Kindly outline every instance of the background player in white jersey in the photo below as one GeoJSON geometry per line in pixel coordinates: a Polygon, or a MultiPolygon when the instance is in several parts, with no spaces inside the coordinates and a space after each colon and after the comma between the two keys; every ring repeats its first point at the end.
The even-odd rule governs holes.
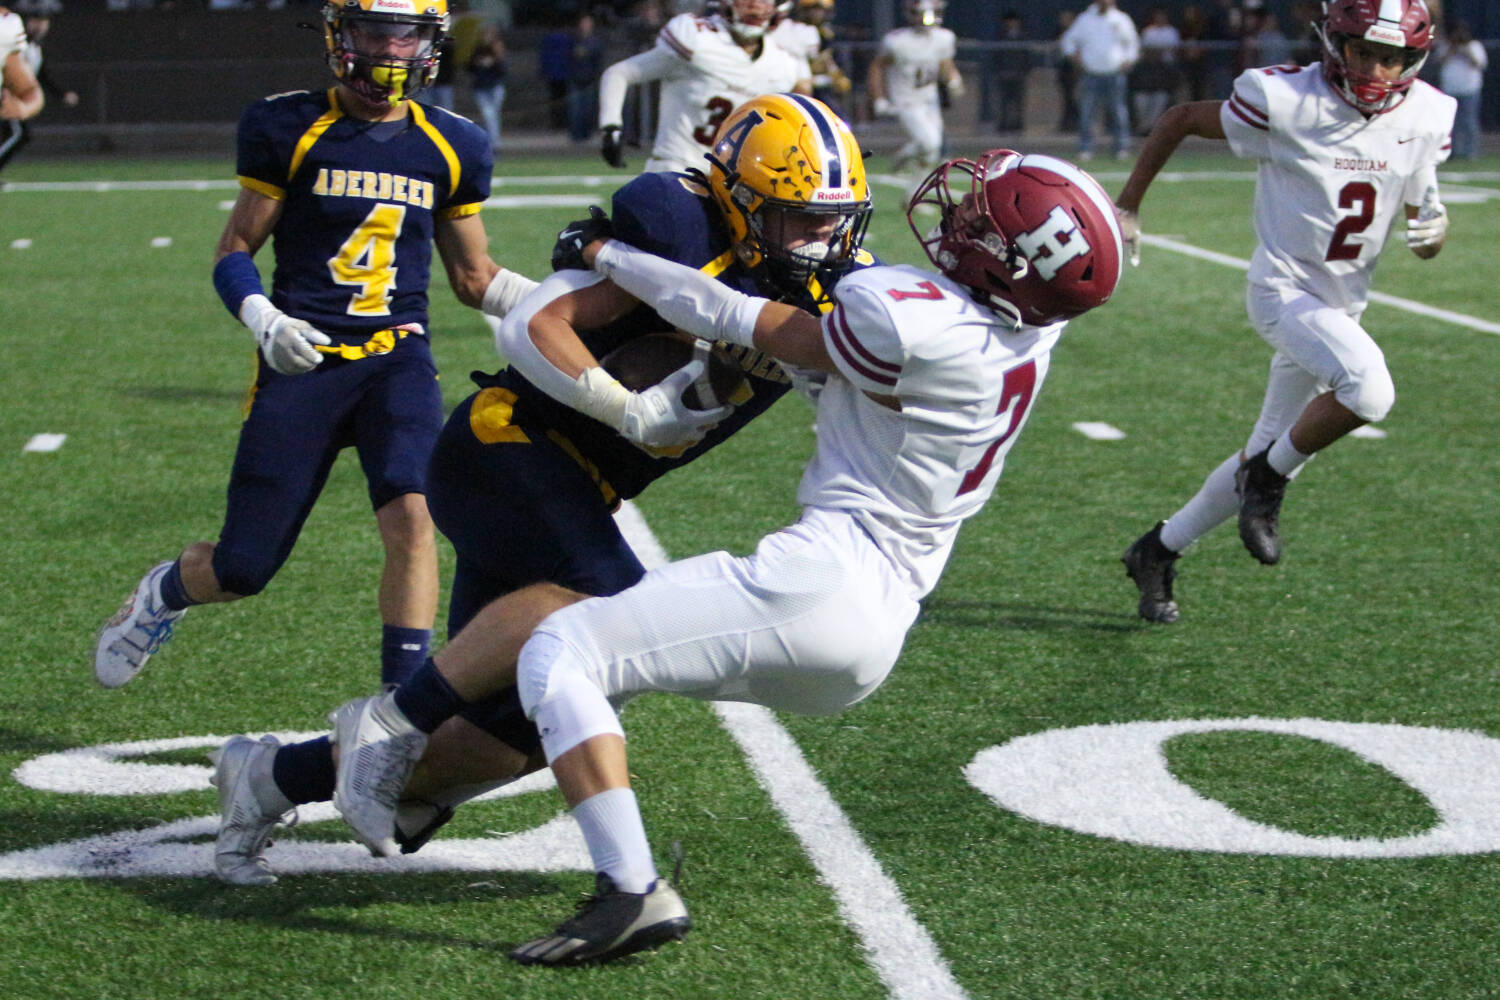
{"type": "Polygon", "coordinates": [[[946,86],[950,97],[957,98],[963,93],[963,80],[955,65],[956,39],[954,33],[942,25],[945,0],[911,0],[907,5],[908,26],[889,31],[882,40],[879,54],[870,66],[868,85],[875,115],[897,117],[909,139],[895,154],[896,170],[914,166],[928,170],[942,157],[943,123],[939,83],[946,86]]]}
{"type": "Polygon", "coordinates": [[[615,167],[625,167],[621,133],[623,109],[628,86],[654,80],[662,81],[656,135],[645,172],[701,170],[719,127],[736,107],[759,94],[788,91],[810,95],[812,90],[807,60],[782,49],[769,35],[780,13],[773,0],[729,0],[706,15],[680,14],[663,26],[652,49],[609,66],[600,80],[601,153],[606,162],[615,167]]]}
{"type": "Polygon", "coordinates": [[[795,0],[791,16],[782,18],[773,30],[772,37],[784,49],[807,60],[810,68],[813,96],[835,108],[840,98],[851,90],[852,83],[836,60],[830,44],[833,39],[834,0],[795,0]]]}
{"type": "Polygon", "coordinates": [[[44,103],[44,94],[25,57],[27,40],[23,22],[20,16],[0,5],[0,118],[8,123],[17,123],[33,117],[41,111],[44,103]]]}
{"type": "Polygon", "coordinates": [[[689,919],[679,896],[657,873],[629,779],[617,704],[646,691],[673,692],[698,699],[746,701],[804,714],[835,714],[871,694],[890,672],[923,599],[937,583],[963,521],[982,509],[1048,372],[1050,352],[1069,319],[1108,300],[1121,274],[1123,247],[1115,212],[1101,188],[1077,167],[1053,158],[997,149],[978,159],[945,162],[920,185],[912,205],[936,209],[939,222],[921,244],[940,272],[910,267],[875,267],[847,274],[834,289],[834,308],[821,319],[792,306],[743,295],[688,267],[583,232],[576,241],[595,268],[681,329],[754,349],[827,376],[817,400],[817,446],[797,493],[804,512],[797,523],[765,538],[748,558],[717,552],[668,565],[616,596],[584,600],[545,584],[493,602],[422,671],[389,695],[347,703],[334,714],[341,759],[336,805],[363,841],[382,854],[389,848],[396,796],[431,731],[475,697],[515,682],[598,870],[596,894],[572,920],[511,954],[525,964],[600,962],[683,936],[689,919]],[[534,611],[538,601],[558,607],[518,648],[516,607],[534,611]]]}
{"type": "Polygon", "coordinates": [[[1217,466],[1188,504],[1134,542],[1122,558],[1140,592],[1139,615],[1167,624],[1180,616],[1173,594],[1176,558],[1196,539],[1237,513],[1240,538],[1259,562],[1272,565],[1280,559],[1279,510],[1287,482],[1314,454],[1365,423],[1381,420],[1394,404],[1395,390],[1381,350],[1360,324],[1377,258],[1395,218],[1405,214],[1407,246],[1421,259],[1433,257],[1443,245],[1449,220],[1438,198],[1436,166],[1447,158],[1456,102],[1416,78],[1432,41],[1432,23],[1424,0],[1329,0],[1318,28],[1323,47],[1321,66],[1253,68],[1239,77],[1229,100],[1188,103],[1170,109],[1150,135],[1117,202],[1135,260],[1140,229],[1135,214],[1151,181],[1186,134],[1228,140],[1235,155],[1259,161],[1252,217],[1259,242],[1249,270],[1247,304],[1252,325],[1274,350],[1263,407],[1244,448],[1217,466]]]}

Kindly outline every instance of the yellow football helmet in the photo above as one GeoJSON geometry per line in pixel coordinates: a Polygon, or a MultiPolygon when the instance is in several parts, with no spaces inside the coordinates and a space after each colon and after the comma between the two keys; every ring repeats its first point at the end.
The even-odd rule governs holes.
{"type": "Polygon", "coordinates": [[[323,7],[324,31],[328,63],[337,78],[370,104],[397,104],[436,79],[441,47],[449,27],[449,0],[325,0],[323,7]]]}
{"type": "Polygon", "coordinates": [[[763,265],[772,284],[784,292],[801,291],[815,274],[825,290],[853,265],[873,209],[860,148],[848,126],[828,106],[813,98],[795,94],[770,94],[742,103],[720,126],[709,154],[709,187],[729,229],[737,255],[748,268],[763,265]]]}

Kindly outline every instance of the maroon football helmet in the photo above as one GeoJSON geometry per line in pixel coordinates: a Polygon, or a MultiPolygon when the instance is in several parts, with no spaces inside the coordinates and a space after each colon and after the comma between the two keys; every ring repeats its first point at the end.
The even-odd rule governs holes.
{"type": "Polygon", "coordinates": [[[930,260],[948,277],[970,288],[978,301],[1005,314],[1018,324],[1044,325],[1077,316],[1108,301],[1120,278],[1124,259],[1121,233],[1113,204],[1095,180],[1071,163],[1049,156],[1001,149],[988,152],[977,160],[953,159],[939,166],[923,181],[908,206],[907,218],[930,260]],[[915,216],[923,204],[938,209],[939,224],[924,236],[915,216]]]}
{"type": "Polygon", "coordinates": [[[1324,19],[1316,27],[1322,43],[1322,69],[1327,80],[1341,98],[1365,115],[1383,113],[1395,108],[1416,79],[1433,43],[1432,20],[1425,0],[1324,0],[1324,19]],[[1347,42],[1361,40],[1404,49],[1401,75],[1394,81],[1387,82],[1357,71],[1349,66],[1345,51],[1347,42]]]}

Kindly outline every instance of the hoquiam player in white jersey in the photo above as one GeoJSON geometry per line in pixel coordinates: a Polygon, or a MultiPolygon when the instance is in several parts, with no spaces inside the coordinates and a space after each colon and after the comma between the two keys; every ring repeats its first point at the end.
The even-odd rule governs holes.
{"type": "Polygon", "coordinates": [[[897,171],[912,166],[929,169],[942,157],[943,122],[939,83],[946,85],[950,98],[962,95],[963,82],[955,64],[956,36],[942,24],[945,0],[909,0],[906,6],[909,25],[889,31],[882,39],[879,53],[869,68],[868,85],[875,115],[882,117],[896,116],[909,138],[894,156],[897,171]]]}
{"type": "Polygon", "coordinates": [[[0,118],[6,121],[6,126],[0,129],[0,140],[20,136],[20,128],[12,126],[39,113],[44,105],[44,94],[26,58],[27,38],[21,16],[0,5],[0,118]]]}
{"type": "Polygon", "coordinates": [[[514,593],[489,606],[424,669],[392,694],[352,702],[339,710],[340,758],[341,813],[367,843],[389,836],[394,814],[361,789],[394,784],[382,794],[392,802],[431,730],[468,700],[518,681],[523,704],[537,724],[549,764],[599,868],[596,895],[557,930],[512,952],[523,963],[562,964],[603,961],[683,936],[689,923],[683,902],[656,870],[629,778],[616,704],[645,691],[671,692],[698,699],[746,701],[801,714],[833,714],[872,694],[894,665],[922,600],[938,582],[962,523],[987,501],[1047,374],[1050,353],[1068,319],[1107,301],[1120,276],[1124,248],[1114,209],[1104,191],[1076,166],[1050,157],[1000,150],[939,166],[918,189],[913,205],[937,210],[938,224],[921,243],[939,270],[878,266],[848,274],[833,290],[834,307],[822,319],[790,306],[744,295],[692,269],[583,232],[575,240],[595,269],[655,308],[665,321],[695,334],[756,349],[794,366],[827,374],[816,400],[816,450],[799,487],[800,521],[768,537],[746,558],[718,552],[669,564],[616,596],[582,600],[547,584],[514,593]],[[554,610],[528,637],[517,621],[536,622],[549,603],[554,610]]]}
{"type": "Polygon", "coordinates": [[[1118,200],[1133,261],[1138,255],[1139,224],[1135,214],[1150,182],[1185,135],[1227,139],[1234,154],[1259,162],[1252,217],[1258,241],[1248,276],[1247,307],[1254,328],[1274,349],[1263,407],[1244,448],[1220,463],[1189,503],[1135,541],[1122,558],[1139,591],[1138,614],[1150,621],[1170,623],[1180,615],[1173,595],[1176,559],[1190,543],[1234,515],[1245,547],[1264,565],[1280,559],[1279,510],[1287,482],[1314,454],[1365,423],[1382,420],[1395,402],[1394,386],[1381,350],[1360,323],[1378,256],[1395,219],[1405,216],[1407,246],[1421,259],[1431,258],[1442,248],[1449,220],[1438,198],[1436,167],[1448,157],[1456,101],[1416,78],[1432,43],[1432,23],[1424,0],[1329,0],[1317,28],[1324,48],[1321,64],[1250,69],[1239,77],[1229,100],[1188,103],[1171,109],[1152,131],[1118,200]]]}
{"type": "Polygon", "coordinates": [[[607,67],[600,81],[601,156],[612,166],[625,167],[621,131],[625,98],[630,85],[661,80],[656,136],[644,172],[703,170],[705,154],[713,144],[717,130],[733,110],[752,97],[773,92],[812,93],[811,72],[806,59],[782,49],[769,34],[780,13],[773,0],[729,0],[703,15],[679,14],[662,27],[653,48],[607,67]]]}

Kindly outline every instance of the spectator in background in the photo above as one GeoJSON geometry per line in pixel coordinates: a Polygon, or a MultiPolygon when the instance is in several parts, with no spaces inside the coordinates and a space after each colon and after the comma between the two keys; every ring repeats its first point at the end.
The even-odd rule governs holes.
{"type": "Polygon", "coordinates": [[[506,93],[506,51],[498,25],[490,24],[484,27],[466,65],[473,97],[490,140],[492,151],[498,152],[501,145],[501,115],[506,93]]]}
{"type": "Polygon", "coordinates": [[[1034,64],[1033,52],[1025,37],[1022,19],[1017,11],[1008,10],[1002,14],[999,41],[1001,46],[995,50],[992,61],[993,101],[993,121],[1000,132],[1021,132],[1024,127],[1024,109],[1028,76],[1034,64]]]}
{"type": "Polygon", "coordinates": [[[570,138],[576,143],[588,141],[594,130],[598,116],[598,84],[604,63],[603,45],[597,33],[594,17],[586,13],[578,16],[570,42],[568,61],[567,121],[570,138]]]}
{"type": "Polygon", "coordinates": [[[1245,28],[1241,44],[1241,69],[1286,65],[1293,63],[1293,47],[1290,41],[1280,29],[1275,13],[1264,9],[1254,9],[1245,11],[1244,20],[1245,28]]]}
{"type": "MultiPolygon", "coordinates": [[[[1064,55],[1057,60],[1056,75],[1058,90],[1062,99],[1062,111],[1058,127],[1059,131],[1066,133],[1076,131],[1078,127],[1078,95],[1079,71],[1075,62],[1064,55]]],[[[1075,21],[1076,15],[1071,11],[1060,11],[1057,16],[1058,28],[1056,38],[1060,41],[1075,21]]]]}
{"type": "Polygon", "coordinates": [[[1146,24],[1140,32],[1141,57],[1130,77],[1137,135],[1147,135],[1160,116],[1173,101],[1178,83],[1176,57],[1182,41],[1177,28],[1172,24],[1164,6],[1152,6],[1149,11],[1146,24]]]}
{"type": "Polygon", "coordinates": [[[1482,84],[1487,64],[1487,55],[1483,45],[1474,39],[1467,23],[1460,20],[1451,25],[1446,42],[1442,45],[1440,57],[1440,88],[1458,101],[1452,140],[1452,157],[1459,159],[1474,159],[1479,153],[1480,120],[1479,116],[1482,84]]]}
{"type": "Polygon", "coordinates": [[[1204,99],[1224,99],[1228,97],[1237,71],[1242,23],[1242,10],[1231,0],[1216,0],[1208,18],[1206,57],[1208,66],[1208,92],[1204,99]]]}
{"type": "Polygon", "coordinates": [[[1073,22],[1061,39],[1061,53],[1077,65],[1082,75],[1079,94],[1078,159],[1086,161],[1092,158],[1094,117],[1102,108],[1109,118],[1113,151],[1117,160],[1128,157],[1129,117],[1126,103],[1127,75],[1139,57],[1139,37],[1131,17],[1116,7],[1116,0],[1094,0],[1073,22]]]}
{"type": "Polygon", "coordinates": [[[1210,72],[1209,53],[1205,45],[1208,30],[1207,19],[1200,5],[1190,4],[1182,9],[1179,30],[1180,44],[1178,54],[1179,77],[1185,88],[1187,101],[1197,101],[1206,99],[1210,91],[1210,72]]]}
{"type": "Polygon", "coordinates": [[[546,86],[548,94],[548,120],[552,130],[561,131],[567,128],[567,112],[569,85],[569,66],[573,37],[560,20],[557,25],[543,36],[538,46],[539,72],[546,86]]]}
{"type": "Polygon", "coordinates": [[[454,83],[456,76],[454,41],[452,35],[446,35],[439,47],[438,54],[439,60],[437,74],[433,83],[428,87],[427,103],[449,110],[454,109],[454,83]]]}
{"type": "MultiPolygon", "coordinates": [[[[652,80],[628,89],[622,112],[622,143],[638,147],[651,140],[656,128],[656,114],[660,88],[660,81],[652,80]]],[[[657,36],[668,20],[668,16],[661,0],[641,0],[632,9],[630,14],[620,25],[630,53],[635,54],[647,51],[654,47],[657,36]]],[[[601,77],[601,101],[603,88],[601,77]]]]}

